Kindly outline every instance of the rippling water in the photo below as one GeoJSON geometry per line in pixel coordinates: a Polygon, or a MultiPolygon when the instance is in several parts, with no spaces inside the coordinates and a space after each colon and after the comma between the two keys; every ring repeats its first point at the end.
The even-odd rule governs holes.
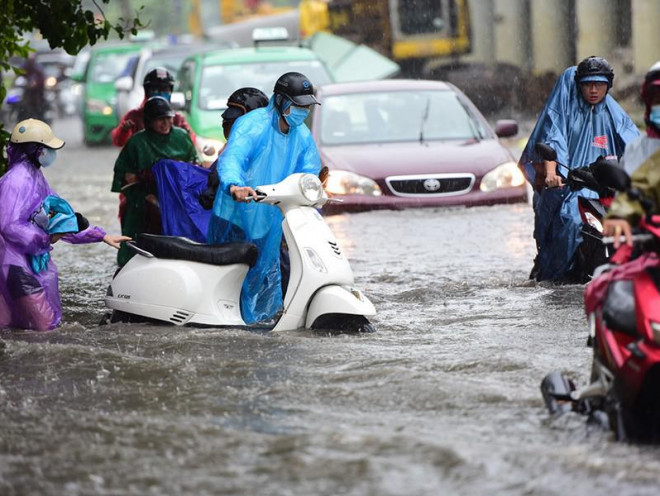
{"type": "MultiPolygon", "coordinates": [[[[552,421],[545,412],[538,385],[548,371],[559,368],[580,383],[586,381],[590,364],[580,286],[557,287],[532,284],[527,279],[534,250],[531,236],[532,216],[528,205],[465,209],[437,209],[366,213],[328,218],[353,266],[357,283],[376,304],[378,333],[361,336],[329,336],[305,331],[276,336],[240,330],[211,330],[126,324],[99,327],[105,290],[114,270],[114,251],[105,245],[69,246],[59,242],[53,257],[60,267],[65,323],[53,333],[0,332],[6,346],[0,358],[0,495],[256,495],[587,495],[656,495],[660,468],[659,449],[614,443],[610,434],[586,425],[584,418],[571,414],[552,421]]],[[[52,186],[95,222],[117,233],[116,196],[108,192],[116,149],[80,147],[74,127],[55,128],[71,138],[48,176],[52,186]]]]}

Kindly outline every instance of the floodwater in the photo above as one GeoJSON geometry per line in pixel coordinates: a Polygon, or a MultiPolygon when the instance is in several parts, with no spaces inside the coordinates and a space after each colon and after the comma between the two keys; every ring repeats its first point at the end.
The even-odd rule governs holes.
{"type": "MultiPolygon", "coordinates": [[[[538,387],[545,373],[559,368],[582,385],[587,380],[590,362],[580,286],[552,287],[528,282],[533,252],[531,208],[525,204],[512,206],[375,212],[328,218],[355,270],[356,280],[378,309],[375,334],[329,336],[307,332],[272,335],[241,330],[196,329],[136,324],[97,325],[103,314],[103,296],[114,269],[114,250],[103,244],[80,246],[57,245],[53,256],[60,270],[64,312],[63,325],[52,333],[1,331],[6,347],[0,355],[0,495],[353,495],[357,496],[488,495],[658,495],[659,448],[615,443],[610,433],[589,426],[575,413],[553,420],[547,415],[538,387]]],[[[57,122],[54,129],[69,140],[54,166],[45,172],[52,186],[93,222],[118,233],[116,196],[108,191],[116,149],[82,147],[77,120],[57,122]]]]}

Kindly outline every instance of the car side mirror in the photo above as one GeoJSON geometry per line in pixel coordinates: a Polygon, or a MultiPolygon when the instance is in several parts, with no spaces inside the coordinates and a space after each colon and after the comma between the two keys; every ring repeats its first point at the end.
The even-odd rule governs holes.
{"type": "Polygon", "coordinates": [[[173,110],[181,110],[185,109],[185,95],[181,92],[172,92],[170,99],[170,104],[173,110]]]}
{"type": "Polygon", "coordinates": [[[516,121],[508,119],[505,119],[496,121],[495,129],[495,133],[498,137],[502,138],[514,136],[518,133],[518,125],[516,121]]]}
{"type": "Polygon", "coordinates": [[[124,76],[117,79],[114,84],[115,88],[117,92],[130,92],[133,86],[133,78],[129,76],[124,76]]]}

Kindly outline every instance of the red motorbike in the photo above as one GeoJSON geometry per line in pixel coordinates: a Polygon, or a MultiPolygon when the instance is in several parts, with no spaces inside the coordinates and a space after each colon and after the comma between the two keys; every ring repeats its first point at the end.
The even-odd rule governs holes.
{"type": "MultiPolygon", "coordinates": [[[[557,371],[543,378],[541,389],[547,408],[553,415],[572,410],[585,414],[604,427],[613,430],[617,439],[660,443],[660,255],[660,216],[648,213],[640,223],[641,234],[634,235],[635,253],[624,245],[613,256],[611,261],[620,264],[603,266],[597,270],[594,278],[585,289],[585,310],[589,326],[588,346],[594,348],[590,384],[577,389],[573,382],[557,371]]],[[[640,192],[629,189],[629,179],[624,172],[617,187],[641,198],[640,192]]],[[[642,204],[648,212],[655,212],[655,206],[643,199],[642,204]]]]}

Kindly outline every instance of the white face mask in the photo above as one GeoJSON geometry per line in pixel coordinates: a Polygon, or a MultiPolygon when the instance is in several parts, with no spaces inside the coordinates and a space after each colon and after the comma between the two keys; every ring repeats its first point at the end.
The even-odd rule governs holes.
{"type": "Polygon", "coordinates": [[[39,153],[38,157],[37,157],[40,164],[44,168],[48,167],[54,163],[57,157],[57,154],[56,150],[47,147],[43,147],[39,153]]]}

